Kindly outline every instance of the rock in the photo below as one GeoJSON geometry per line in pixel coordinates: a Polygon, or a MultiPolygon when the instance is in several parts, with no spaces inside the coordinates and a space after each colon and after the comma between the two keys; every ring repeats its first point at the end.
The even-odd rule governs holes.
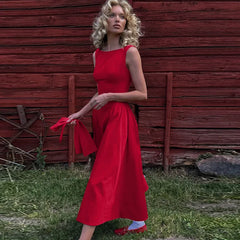
{"type": "Polygon", "coordinates": [[[203,159],[198,162],[197,161],[197,166],[201,173],[208,175],[216,176],[235,177],[240,177],[240,155],[214,155],[214,156],[204,159],[203,159]]]}

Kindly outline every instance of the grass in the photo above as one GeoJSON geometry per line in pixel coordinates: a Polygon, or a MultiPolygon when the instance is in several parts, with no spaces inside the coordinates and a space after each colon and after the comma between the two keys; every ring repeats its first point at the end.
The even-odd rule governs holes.
{"type": "MultiPolygon", "coordinates": [[[[114,236],[112,231],[117,227],[121,227],[129,223],[129,220],[120,219],[109,222],[97,227],[93,239],[100,240],[109,240],[120,239],[133,240],[166,238],[170,236],[180,236],[200,240],[236,240],[240,239],[240,216],[239,212],[240,202],[240,179],[210,178],[205,178],[198,176],[192,176],[173,170],[169,175],[165,175],[160,169],[153,169],[147,168],[143,170],[150,188],[146,194],[148,204],[149,218],[147,221],[148,231],[140,235],[130,235],[122,237],[114,236]]],[[[77,240],[81,229],[81,224],[75,220],[85,188],[89,176],[89,172],[85,171],[84,166],[78,165],[74,170],[68,170],[61,167],[50,167],[43,171],[32,170],[11,172],[13,180],[13,182],[10,181],[6,172],[1,171],[0,192],[0,240],[77,240]]]]}

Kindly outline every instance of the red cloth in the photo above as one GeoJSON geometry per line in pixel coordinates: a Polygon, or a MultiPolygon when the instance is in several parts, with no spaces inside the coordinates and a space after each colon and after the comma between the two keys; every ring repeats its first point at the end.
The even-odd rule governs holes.
{"type": "MultiPolygon", "coordinates": [[[[75,152],[78,154],[83,153],[84,156],[86,156],[93,152],[95,152],[97,149],[95,144],[88,131],[81,121],[77,120],[73,120],[71,121],[76,121],[76,123],[74,127],[74,138],[75,152]]],[[[67,122],[68,118],[64,117],[62,117],[57,123],[50,127],[50,129],[53,131],[57,131],[62,127],[59,141],[61,141],[63,136],[63,132],[65,127],[67,124],[67,122]]]]}
{"type": "MultiPolygon", "coordinates": [[[[147,208],[145,196],[145,191],[149,188],[143,174],[137,122],[131,109],[127,103],[117,102],[109,102],[99,110],[94,109],[92,120],[93,124],[94,140],[98,148],[95,161],[93,167],[84,195],[77,218],[77,221],[87,225],[91,225],[95,226],[117,218],[126,218],[138,221],[142,221],[148,218],[147,208]]],[[[94,71],[94,77],[97,82],[99,95],[106,92],[127,92],[131,81],[131,76],[126,64],[126,52],[131,46],[124,47],[126,48],[105,52],[97,49],[95,54],[96,60],[96,65],[94,71]]]]}

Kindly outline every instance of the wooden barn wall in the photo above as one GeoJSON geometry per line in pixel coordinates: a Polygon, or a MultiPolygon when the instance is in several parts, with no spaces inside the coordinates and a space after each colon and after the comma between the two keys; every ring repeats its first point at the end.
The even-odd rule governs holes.
{"type": "Polygon", "coordinates": [[[161,162],[163,152],[165,119],[165,80],[160,76],[165,72],[173,72],[173,83],[172,116],[170,136],[170,163],[179,164],[187,164],[198,158],[199,154],[220,149],[240,149],[240,143],[240,64],[240,6],[239,1],[148,1],[134,0],[133,5],[144,26],[145,37],[141,41],[141,54],[143,58],[143,66],[149,88],[149,101],[139,106],[139,113],[141,144],[146,151],[155,150],[160,154],[154,158],[149,153],[149,161],[161,162]]]}
{"type": "MultiPolygon", "coordinates": [[[[90,39],[92,21],[96,15],[103,1],[97,0],[93,1],[83,0],[61,0],[57,1],[53,0],[44,1],[30,0],[25,0],[21,1],[0,1],[0,111],[8,117],[7,113],[16,111],[16,105],[20,104],[25,106],[27,111],[31,111],[39,109],[44,114],[47,126],[52,126],[61,116],[68,116],[68,84],[70,76],[74,76],[76,87],[76,109],[80,108],[93,94],[96,90],[92,77],[93,66],[92,65],[92,53],[93,49],[90,39]]],[[[68,162],[68,132],[66,127],[62,142],[59,144],[59,136],[60,132],[55,133],[48,130],[46,139],[44,145],[44,152],[47,156],[47,162],[68,162]]],[[[12,143],[26,150],[30,149],[37,144],[36,140],[27,134],[23,134],[12,143]]],[[[8,124],[0,121],[0,136],[6,137],[10,137],[19,132],[8,124]]],[[[38,121],[30,128],[37,132],[41,132],[41,121],[38,121]]],[[[84,121],[90,132],[91,130],[91,119],[89,115],[84,121]]],[[[10,116],[11,119],[19,123],[18,116],[10,116]]],[[[76,159],[85,161],[87,159],[78,155],[76,159]]]]}
{"type": "MultiPolygon", "coordinates": [[[[201,153],[209,150],[223,148],[240,149],[240,112],[239,108],[240,104],[240,57],[240,6],[238,1],[147,1],[132,0],[135,11],[142,21],[145,35],[142,39],[140,51],[147,83],[149,100],[135,105],[135,111],[139,124],[139,131],[144,162],[162,164],[165,128],[167,74],[173,73],[173,85],[172,116],[170,136],[171,164],[178,164],[190,161],[201,153]]],[[[19,117],[6,114],[16,110],[16,105],[24,105],[28,111],[39,109],[44,115],[49,127],[62,116],[68,115],[68,84],[70,76],[74,76],[76,85],[76,110],[84,105],[95,92],[96,88],[92,76],[93,67],[91,54],[94,49],[91,44],[90,38],[92,22],[104,0],[96,0],[92,1],[82,0],[37,1],[29,0],[13,1],[0,1],[0,112],[17,122],[19,117]]],[[[59,134],[48,131],[44,147],[48,162],[68,162],[68,135],[65,129],[62,143],[58,142],[59,134]]],[[[25,148],[31,148],[34,141],[26,133],[15,141],[16,145],[25,148]]],[[[14,135],[17,131],[4,122],[0,121],[0,136],[7,137],[14,135]]],[[[83,122],[91,132],[91,119],[89,114],[83,122]]],[[[31,127],[36,131],[40,132],[41,124],[39,120],[31,127]]],[[[86,161],[82,156],[77,156],[77,160],[86,161]]]]}

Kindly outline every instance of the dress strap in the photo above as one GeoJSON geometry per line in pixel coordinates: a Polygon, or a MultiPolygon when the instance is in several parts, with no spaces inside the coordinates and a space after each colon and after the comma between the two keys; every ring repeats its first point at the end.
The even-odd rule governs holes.
{"type": "Polygon", "coordinates": [[[125,54],[126,52],[127,54],[128,49],[132,47],[136,47],[133,45],[128,45],[124,47],[125,54]]]}

